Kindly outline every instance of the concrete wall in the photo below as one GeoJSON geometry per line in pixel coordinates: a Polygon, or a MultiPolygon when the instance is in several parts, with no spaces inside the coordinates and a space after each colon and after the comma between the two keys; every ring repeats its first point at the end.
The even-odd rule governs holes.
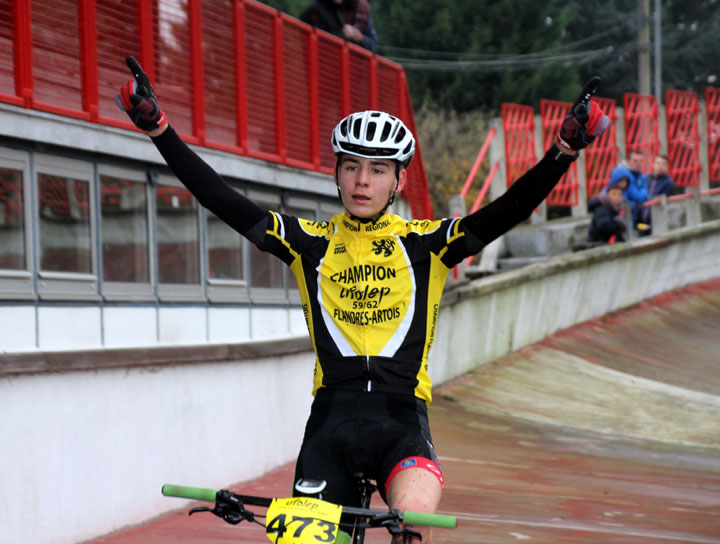
{"type": "Polygon", "coordinates": [[[547,261],[471,282],[446,293],[443,300],[435,341],[430,357],[430,372],[434,383],[439,383],[533,343],[559,330],[631,305],[664,292],[720,276],[720,220],[676,231],[663,237],[644,238],[629,244],[608,245],[581,252],[558,256],[547,261]]]}
{"type": "MultiPolygon", "coordinates": [[[[178,505],[160,497],[160,486],[167,482],[217,488],[253,477],[295,458],[309,408],[313,360],[308,339],[301,339],[230,345],[5,355],[0,361],[0,528],[0,542],[74,543],[138,522],[178,505]]],[[[636,303],[660,293],[717,276],[720,269],[720,222],[712,222],[657,238],[593,249],[460,285],[445,293],[429,371],[436,385],[536,341],[560,329],[636,303]]]]}
{"type": "MultiPolygon", "coordinates": [[[[179,504],[160,496],[162,483],[181,483],[205,487],[223,487],[233,482],[251,479],[292,459],[297,453],[311,401],[313,358],[306,338],[270,344],[234,347],[227,356],[214,356],[224,360],[173,364],[174,354],[181,363],[180,351],[164,353],[161,360],[151,361],[161,350],[147,350],[144,364],[125,365],[109,356],[110,352],[46,354],[44,360],[27,356],[5,357],[0,367],[0,543],[76,543],[154,516],[179,504]],[[33,370],[57,370],[78,365],[93,369],[33,374],[7,374],[17,369],[33,370]]],[[[191,358],[201,358],[196,351],[191,358]]]]}

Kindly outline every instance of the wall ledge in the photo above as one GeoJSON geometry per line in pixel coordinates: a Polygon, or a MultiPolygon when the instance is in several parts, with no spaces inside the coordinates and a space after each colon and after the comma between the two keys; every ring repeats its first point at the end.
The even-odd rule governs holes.
{"type": "Polygon", "coordinates": [[[0,357],[0,377],[99,370],[121,368],[152,368],[162,366],[171,366],[246,361],[278,357],[312,351],[312,345],[309,337],[305,336],[230,344],[219,344],[147,347],[133,348],[54,351],[47,351],[32,353],[7,354],[0,357]]]}

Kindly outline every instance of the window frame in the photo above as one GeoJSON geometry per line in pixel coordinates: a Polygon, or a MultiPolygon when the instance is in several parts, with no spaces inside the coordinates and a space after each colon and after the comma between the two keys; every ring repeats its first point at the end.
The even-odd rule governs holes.
{"type": "Polygon", "coordinates": [[[37,294],[40,299],[51,300],[99,300],[97,269],[97,240],[95,167],[93,162],[42,153],[34,153],[32,158],[33,204],[33,219],[36,226],[33,235],[35,259],[37,271],[37,294]],[[40,195],[39,174],[55,175],[88,181],[89,230],[90,272],[67,272],[42,270],[40,265],[41,253],[40,216],[41,211],[38,200],[40,195]]]}
{"type": "Polygon", "coordinates": [[[160,265],[158,252],[160,247],[158,235],[157,188],[161,186],[171,186],[188,190],[175,176],[161,173],[157,175],[155,181],[152,185],[152,195],[151,204],[153,220],[152,227],[153,246],[152,251],[154,255],[153,264],[153,277],[155,278],[157,299],[162,302],[206,302],[204,286],[206,281],[205,272],[205,266],[203,262],[204,242],[204,230],[202,224],[202,207],[194,196],[191,197],[195,203],[195,226],[197,234],[198,248],[197,256],[198,276],[198,282],[193,284],[161,283],[159,272],[160,265]]]}
{"type": "MultiPolygon", "coordinates": [[[[208,226],[209,216],[212,212],[203,208],[203,222],[205,238],[204,243],[204,264],[206,268],[207,299],[213,303],[250,303],[249,289],[250,267],[250,243],[247,238],[228,225],[227,228],[235,231],[241,242],[243,280],[214,278],[210,277],[210,257],[209,230],[208,226]]],[[[241,194],[246,195],[246,190],[229,181],[230,187],[241,194]]]]}
{"type": "Polygon", "coordinates": [[[153,212],[153,186],[148,184],[147,171],[106,164],[98,164],[97,182],[98,208],[99,225],[97,231],[97,235],[99,242],[98,266],[99,270],[98,274],[103,298],[109,301],[148,301],[155,300],[156,271],[155,260],[156,255],[153,223],[154,219],[153,212]],[[133,180],[142,183],[145,189],[146,201],[148,282],[117,282],[104,280],[102,272],[103,262],[102,232],[104,227],[102,214],[101,191],[101,178],[104,175],[133,180]]]}
{"type": "Polygon", "coordinates": [[[31,160],[28,152],[0,146],[0,166],[18,170],[22,173],[23,207],[24,240],[25,248],[25,264],[22,270],[0,268],[0,298],[6,300],[10,299],[17,300],[36,300],[34,276],[33,239],[33,225],[32,225],[34,194],[32,190],[31,160]]]}

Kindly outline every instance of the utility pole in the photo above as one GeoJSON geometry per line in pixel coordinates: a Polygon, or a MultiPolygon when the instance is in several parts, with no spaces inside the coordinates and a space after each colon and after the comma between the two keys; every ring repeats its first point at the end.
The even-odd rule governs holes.
{"type": "Polygon", "coordinates": [[[655,94],[659,105],[662,104],[662,46],[661,23],[661,0],[655,0],[654,3],[654,79],[655,94]]]}
{"type": "Polygon", "coordinates": [[[650,31],[650,0],[639,0],[638,51],[638,94],[649,95],[651,92],[651,67],[650,60],[651,54],[650,31]]]}

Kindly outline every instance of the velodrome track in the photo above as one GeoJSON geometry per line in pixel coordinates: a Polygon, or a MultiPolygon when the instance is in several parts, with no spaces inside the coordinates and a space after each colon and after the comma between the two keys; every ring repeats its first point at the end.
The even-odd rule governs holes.
{"type": "MultiPolygon", "coordinates": [[[[459,516],[458,530],[435,532],[435,543],[647,544],[652,543],[720,543],[720,280],[713,280],[651,299],[629,309],[573,327],[435,389],[430,413],[434,439],[447,480],[440,512],[459,516]]],[[[260,527],[231,526],[207,514],[188,518],[184,509],[139,526],[91,542],[107,544],[245,542],[269,543],[260,527]]],[[[229,486],[247,493],[287,496],[292,475],[291,464],[256,480],[229,486]]],[[[377,534],[365,541],[388,543],[386,534],[377,534]]],[[[180,482],[199,486],[203,482],[180,482]]]]}

